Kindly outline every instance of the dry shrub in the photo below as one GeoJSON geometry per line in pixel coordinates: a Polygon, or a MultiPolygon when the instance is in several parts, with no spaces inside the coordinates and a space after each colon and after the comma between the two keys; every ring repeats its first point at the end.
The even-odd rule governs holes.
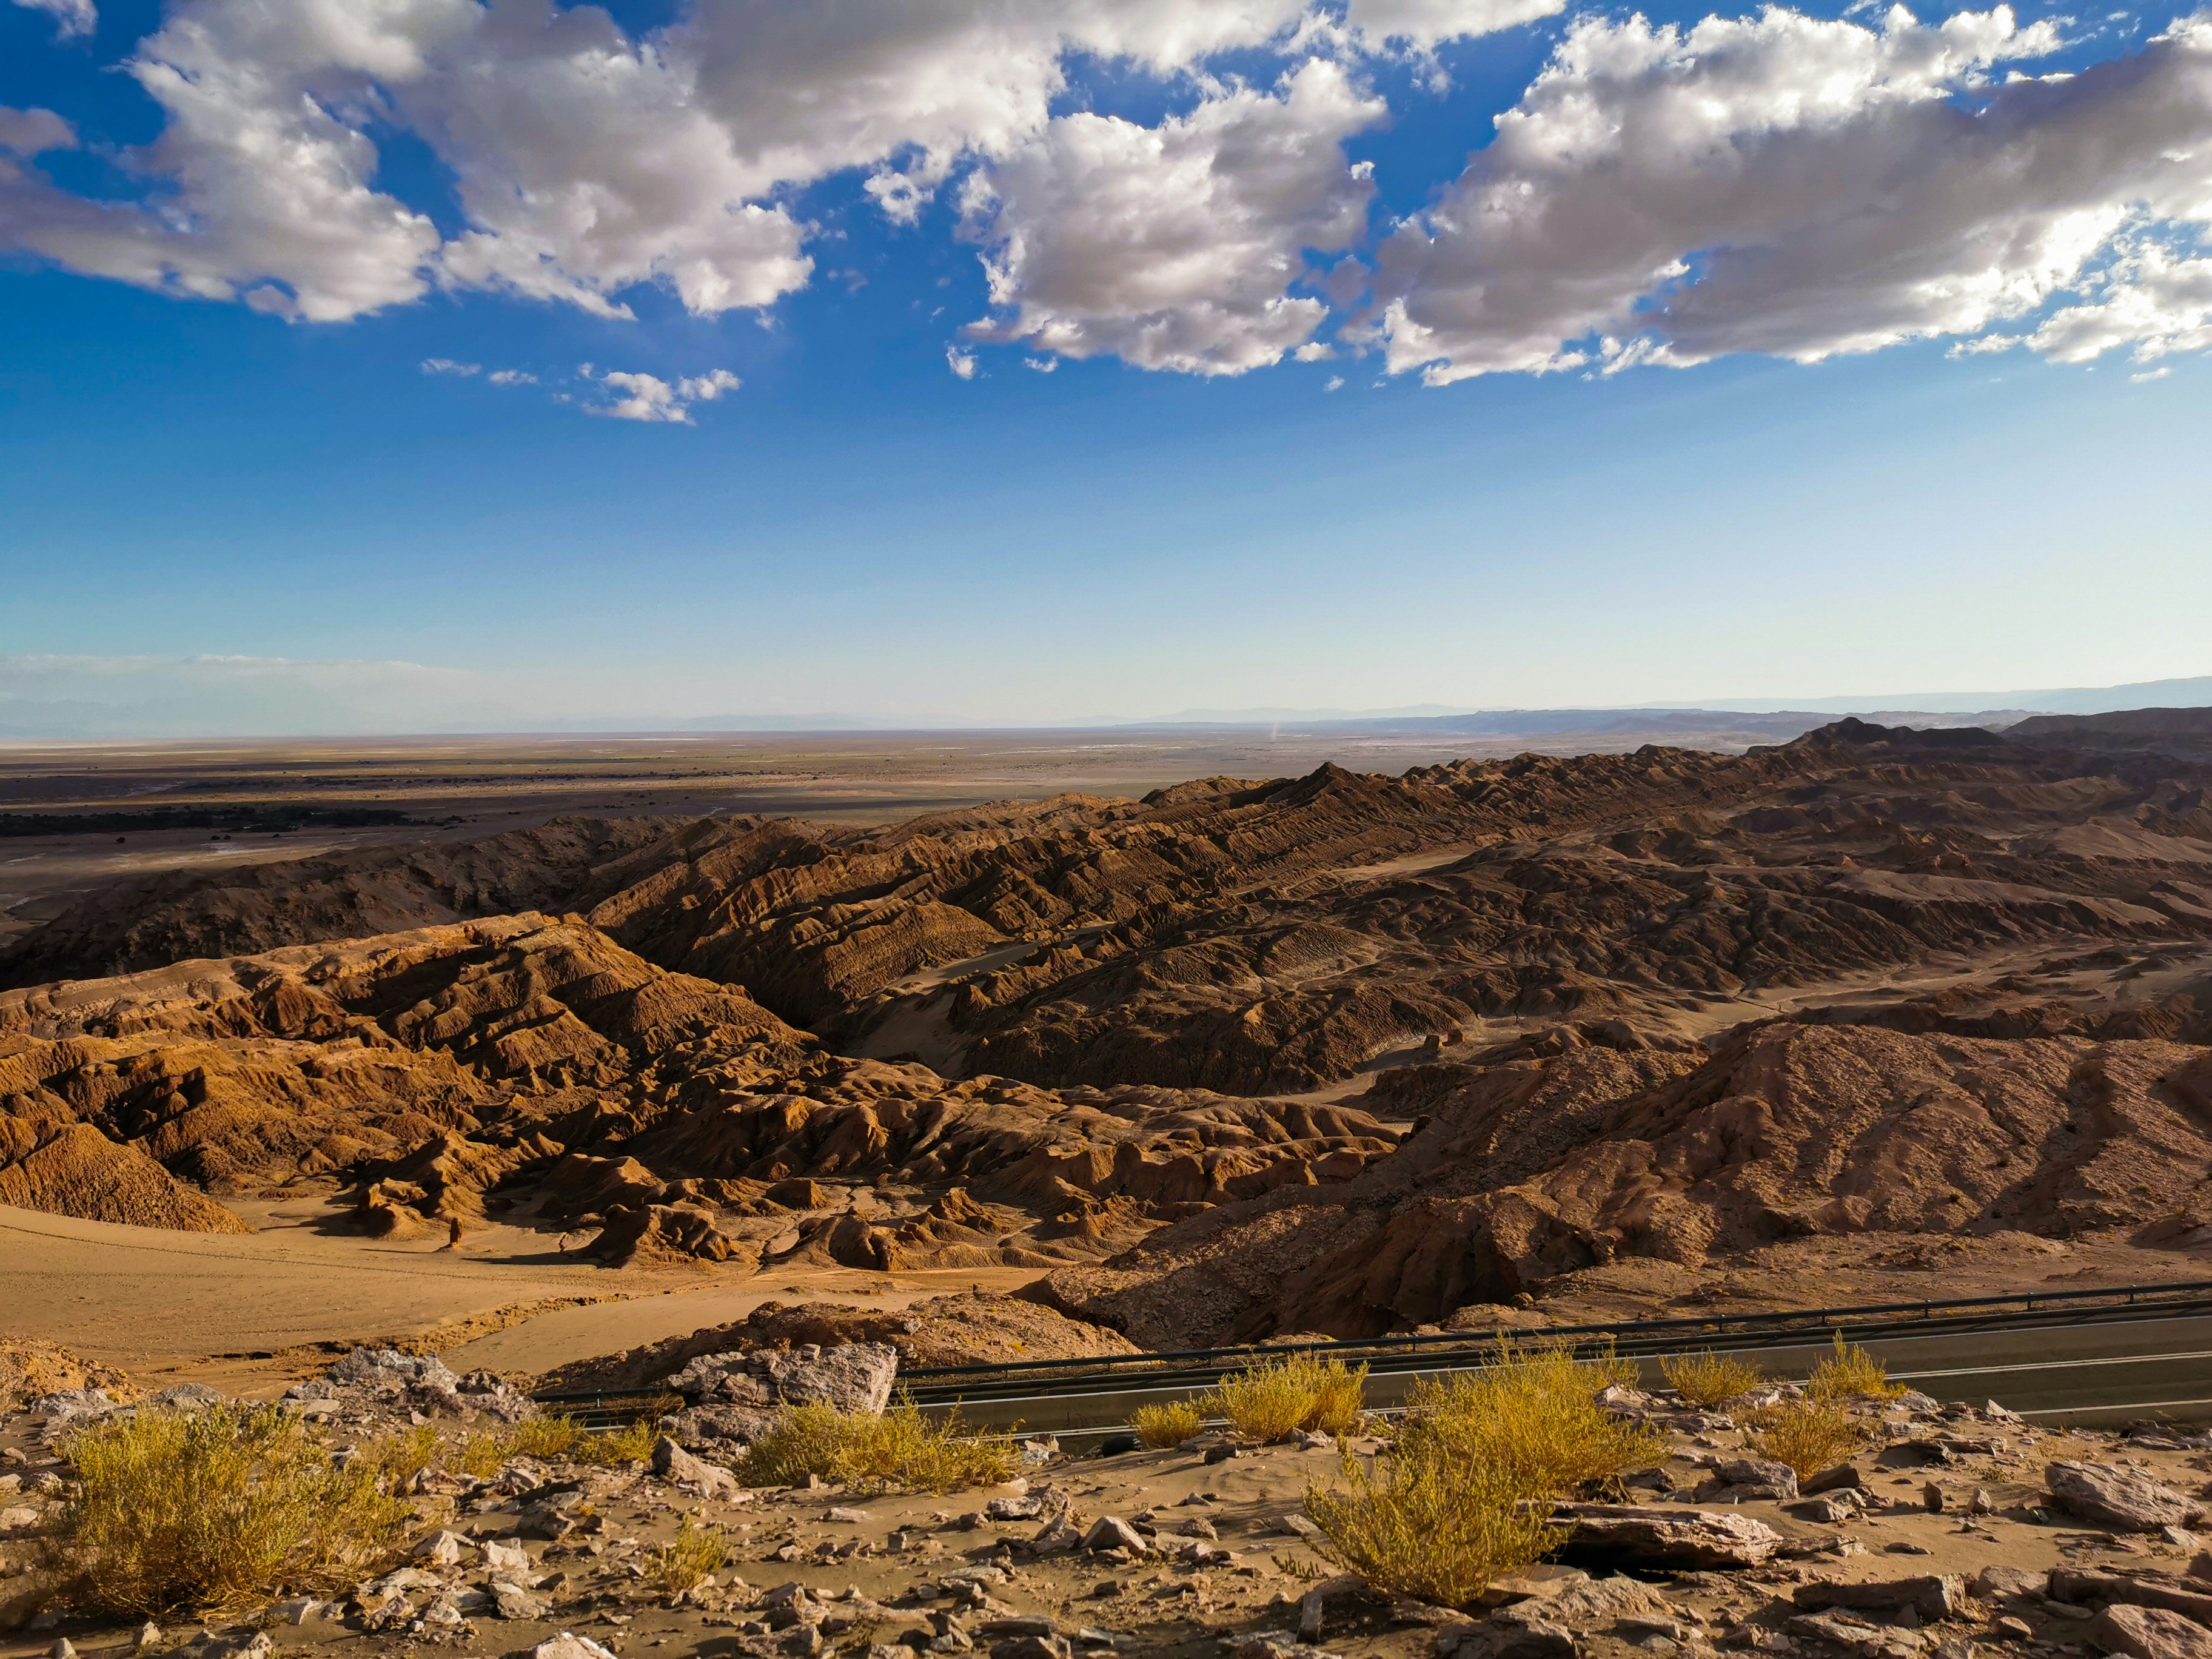
{"type": "Polygon", "coordinates": [[[690,1516],[682,1517],[676,1536],[651,1553],[646,1565],[647,1578],[665,1594],[679,1594],[696,1588],[710,1574],[729,1561],[727,1541],[717,1529],[696,1525],[690,1516]]]}
{"type": "Polygon", "coordinates": [[[639,1419],[625,1424],[623,1427],[599,1434],[580,1433],[568,1455],[573,1461],[611,1467],[647,1461],[660,1432],[656,1419],[639,1419]]]}
{"type": "Polygon", "coordinates": [[[1224,1417],[1238,1437],[1263,1443],[1303,1431],[1316,1430],[1340,1435],[1348,1431],[1362,1414],[1367,1365],[1348,1368],[1340,1361],[1309,1354],[1296,1354],[1261,1363],[1224,1378],[1212,1390],[1193,1403],[1199,1413],[1224,1417]]]}
{"type": "Polygon", "coordinates": [[[1813,1365],[1805,1389],[1814,1401],[1837,1401],[1857,1397],[1881,1399],[1896,1398],[1907,1391],[1904,1385],[1889,1380],[1885,1364],[1857,1346],[1846,1344],[1840,1332],[1834,1334],[1832,1352],[1813,1365]]]}
{"type": "Polygon", "coordinates": [[[1747,1446],[1758,1455],[1788,1466],[1802,1480],[1837,1467],[1855,1454],[1863,1443],[1863,1431],[1844,1401],[1832,1400],[1786,1401],[1757,1413],[1752,1422],[1757,1432],[1747,1439],[1747,1446]]]}
{"type": "Polygon", "coordinates": [[[477,1432],[467,1437],[449,1461],[448,1466],[453,1472],[478,1479],[487,1479],[495,1474],[508,1457],[506,1437],[477,1432]]]}
{"type": "Polygon", "coordinates": [[[1546,1521],[1541,1507],[1522,1504],[1523,1492],[1504,1470],[1461,1464],[1437,1439],[1414,1438],[1377,1462],[1384,1468],[1364,1467],[1346,1450],[1344,1489],[1308,1488],[1304,1512],[1322,1528],[1319,1553],[1379,1589],[1441,1606],[1464,1607],[1482,1594],[1497,1577],[1521,1571],[1537,1560],[1562,1535],[1546,1521]]]}
{"type": "Polygon", "coordinates": [[[567,1415],[548,1414],[515,1425],[504,1438],[506,1455],[523,1455],[546,1460],[571,1459],[579,1461],[583,1442],[590,1437],[578,1419],[567,1415]]]}
{"type": "Polygon", "coordinates": [[[1309,1488],[1304,1510],[1322,1529],[1321,1553],[1377,1586],[1440,1605],[1465,1606],[1496,1577],[1528,1565],[1563,1535],[1547,1519],[1549,1500],[1657,1461],[1666,1450],[1666,1437],[1654,1429],[1622,1423],[1597,1406],[1598,1393],[1635,1375],[1632,1364],[1608,1355],[1579,1363],[1570,1348],[1499,1342],[1486,1368],[1438,1383],[1416,1384],[1398,1438],[1378,1471],[1346,1456],[1346,1490],[1309,1488]]]}
{"type": "Polygon", "coordinates": [[[1154,1448],[1174,1447],[1201,1431],[1205,1418],[1196,1404],[1188,1399],[1139,1407],[1130,1414],[1129,1425],[1145,1446],[1154,1448]]]}
{"type": "Polygon", "coordinates": [[[277,1407],[239,1406],[186,1413],[145,1412],[94,1425],[73,1437],[66,1449],[82,1482],[81,1493],[64,1512],[53,1549],[56,1565],[70,1576],[75,1603],[88,1609],[137,1618],[191,1610],[227,1613],[264,1602],[280,1589],[330,1589],[349,1583],[403,1535],[411,1512],[380,1488],[381,1469],[372,1457],[339,1468],[294,1418],[277,1407]]]}
{"type": "Polygon", "coordinates": [[[422,1473],[439,1462],[442,1449],[435,1427],[425,1423],[394,1433],[367,1447],[360,1461],[374,1470],[386,1492],[398,1492],[422,1473]]]}
{"type": "Polygon", "coordinates": [[[480,1479],[491,1477],[508,1459],[518,1456],[611,1466],[647,1460],[659,1431],[655,1420],[640,1419],[608,1432],[592,1433],[574,1417],[554,1414],[523,1421],[500,1433],[476,1432],[453,1444],[442,1442],[434,1425],[422,1425],[403,1430],[375,1443],[363,1455],[390,1492],[402,1491],[419,1473],[434,1467],[480,1479]]]}
{"type": "Polygon", "coordinates": [[[1662,1460],[1668,1443],[1660,1431],[1616,1419],[1596,1404],[1598,1393],[1635,1375],[1634,1364],[1608,1353],[1592,1361],[1578,1361],[1569,1347],[1500,1341],[1487,1367],[1439,1383],[1419,1382],[1411,1393],[1399,1449],[1431,1440],[1463,1468],[1497,1468],[1526,1497],[1558,1497],[1662,1460]]]}
{"type": "Polygon", "coordinates": [[[1010,1440],[967,1438],[957,1412],[933,1422],[909,1402],[902,1401],[880,1416],[844,1414],[824,1404],[809,1404],[780,1409],[769,1432],[747,1449],[735,1470],[750,1486],[801,1485],[810,1474],[866,1488],[939,1492],[1010,1480],[1018,1467],[1018,1456],[1010,1440]]]}
{"type": "Polygon", "coordinates": [[[1698,1407],[1716,1406],[1759,1387],[1767,1380],[1759,1368],[1742,1359],[1710,1352],[1661,1358],[1658,1369],[1685,1405],[1698,1407]]]}

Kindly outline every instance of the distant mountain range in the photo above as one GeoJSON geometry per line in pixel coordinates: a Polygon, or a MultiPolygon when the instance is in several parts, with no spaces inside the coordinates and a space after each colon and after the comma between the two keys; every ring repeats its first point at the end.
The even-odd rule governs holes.
{"type": "Polygon", "coordinates": [[[1080,720],[959,721],[936,715],[828,710],[683,715],[644,708],[599,716],[548,709],[548,698],[495,675],[398,662],[325,662],[205,657],[190,659],[0,657],[0,741],[485,733],[770,733],[975,730],[1271,731],[1313,734],[1542,741],[1604,733],[1715,748],[1784,740],[1841,714],[1907,726],[2007,725],[2037,714],[2092,714],[2146,708],[2212,706],[2212,676],[2101,687],[1772,700],[1721,698],[1698,704],[1654,703],[1626,707],[1483,709],[1436,703],[1369,709],[1273,707],[1188,709],[1143,720],[1116,714],[1080,720]]]}
{"type": "Polygon", "coordinates": [[[2097,714],[2148,708],[2191,708],[2212,705],[2212,675],[2102,687],[1955,693],[1917,693],[1790,700],[1718,699],[1694,705],[1663,703],[1613,708],[1480,709],[1438,705],[1356,711],[1332,708],[1192,709],[1148,720],[1103,722],[1146,729],[1184,727],[1223,728],[1291,725],[1302,730],[1387,729],[1498,736],[1566,734],[1594,731],[1700,731],[1759,720],[1808,729],[1838,715],[1852,714],[1887,724],[2006,726],[2031,714],[2097,714]]]}

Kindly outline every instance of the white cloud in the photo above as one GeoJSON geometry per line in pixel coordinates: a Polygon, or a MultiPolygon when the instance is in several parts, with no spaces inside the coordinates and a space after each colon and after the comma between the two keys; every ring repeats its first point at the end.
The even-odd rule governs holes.
{"type": "Polygon", "coordinates": [[[90,35],[97,27],[97,10],[92,0],[14,0],[17,6],[48,14],[55,19],[58,37],[65,40],[90,35]]]}
{"type": "MultiPolygon", "coordinates": [[[[701,316],[767,306],[812,280],[808,226],[789,206],[789,192],[848,168],[864,172],[866,192],[893,219],[911,222],[957,166],[1033,152],[1077,54],[1129,64],[1158,77],[1184,76],[1226,51],[1292,51],[1299,40],[1334,34],[1340,50],[1425,48],[1443,37],[1504,27],[1560,0],[1352,0],[1340,26],[1290,0],[924,0],[837,6],[792,5],[786,0],[701,0],[678,25],[632,37],[598,7],[528,0],[177,0],[125,66],[165,113],[160,137],[122,158],[148,181],[144,200],[88,201],[16,167],[0,174],[0,240],[81,271],[311,321],[339,321],[419,298],[434,285],[489,288],[626,317],[629,289],[659,283],[701,316]],[[453,177],[464,228],[447,240],[428,217],[380,189],[373,125],[401,129],[428,143],[453,177]]],[[[89,0],[18,0],[54,13],[66,29],[90,24],[89,0]]],[[[1243,361],[1203,342],[1163,348],[1180,362],[1243,361]]],[[[1224,113],[1212,97],[1176,129],[1185,143],[1224,113]]],[[[1298,336],[1305,307],[1267,319],[1260,337],[1298,336]]],[[[1224,300],[1232,313],[1252,304],[1241,288],[1224,300]]],[[[1132,164],[1158,171],[1139,144],[1132,164]]]]}
{"type": "Polygon", "coordinates": [[[538,377],[528,372],[512,369],[495,370],[488,376],[489,384],[504,386],[538,384],[538,377]]]}
{"type": "Polygon", "coordinates": [[[970,328],[979,339],[1026,342],[1069,358],[1114,355],[1145,368],[1224,375],[1270,364],[1308,342],[1328,313],[1323,300],[1289,291],[1304,277],[1306,251],[1344,249],[1364,232],[1371,185],[1364,167],[1347,164],[1342,141],[1382,120],[1388,111],[1333,62],[1312,58],[1285,76],[1273,94],[1227,88],[1153,128],[1086,112],[1056,118],[1039,137],[974,176],[963,202],[968,234],[986,243],[985,263],[995,316],[970,328]]]}
{"type": "Polygon", "coordinates": [[[1060,364],[1057,358],[1028,356],[1024,359],[1024,366],[1035,372],[1049,374],[1055,372],[1060,364]]]}
{"type": "MultiPolygon", "coordinates": [[[[911,223],[957,177],[964,232],[984,246],[992,312],[970,337],[1026,347],[1034,362],[1112,355],[1142,367],[1216,375],[1325,353],[1328,307],[1357,301],[1371,185],[1343,147],[1388,114],[1359,78],[1364,54],[1407,56],[1559,10],[1559,0],[695,0],[675,26],[631,35],[598,6],[527,0],[175,0],[124,64],[162,112],[159,137],[137,150],[97,144],[141,186],[135,197],[94,200],[59,186],[29,158],[77,143],[69,124],[46,110],[0,111],[0,242],[77,270],[306,321],[340,322],[447,289],[489,289],[623,318],[649,286],[702,317],[768,307],[816,279],[804,188],[841,173],[892,220],[911,223]],[[1132,68],[1173,87],[1182,106],[1150,125],[1066,107],[1070,63],[1085,56],[1132,68]],[[382,189],[376,132],[425,143],[453,182],[453,233],[382,189]],[[1272,88],[1221,77],[1229,52],[1296,63],[1272,88]]],[[[1389,370],[1444,381],[1488,372],[1687,364],[1746,349],[1808,361],[1925,337],[2021,341],[2063,361],[2203,349],[2201,232],[2212,220],[2212,15],[2200,13],[2138,51],[2062,77],[2005,72],[2057,40],[2002,8],[1923,27],[1899,6],[1868,25],[1775,9],[1662,29],[1639,17],[1583,16],[1455,184],[1382,241],[1356,342],[1381,345],[1389,370]]],[[[90,0],[21,0],[72,32],[95,21],[90,0]]]]}
{"type": "Polygon", "coordinates": [[[2059,362],[2082,363],[2120,347],[2132,347],[2136,362],[2212,347],[2212,258],[2183,256],[2154,242],[2126,247],[2094,285],[2094,299],[2055,311],[2026,341],[2031,347],[2059,362]]]}
{"type": "Polygon", "coordinates": [[[1346,383],[1343,375],[1333,375],[1325,382],[1324,390],[1332,392],[1341,389],[1346,383]]]}
{"type": "MultiPolygon", "coordinates": [[[[852,167],[875,168],[874,195],[893,216],[910,214],[960,156],[1003,152],[1042,128],[1069,52],[1092,52],[1173,74],[1224,49],[1261,46],[1293,28],[1301,0],[919,0],[900,6],[811,7],[770,0],[705,0],[682,25],[634,40],[598,8],[537,0],[179,0],[127,66],[167,116],[160,138],[134,158],[155,187],[149,202],[92,203],[13,168],[0,179],[0,237],[77,270],[309,320],[341,320],[420,297],[434,281],[564,301],[606,316],[628,315],[623,290],[657,282],[699,315],[768,305],[811,279],[805,227],[774,193],[852,167]],[[373,121],[404,127],[428,143],[453,173],[467,228],[446,243],[428,219],[374,186],[380,159],[366,130],[373,121]]],[[[82,0],[49,0],[59,15],[81,15],[82,0]]]]}
{"type": "Polygon", "coordinates": [[[1444,40],[1498,32],[1564,10],[1564,0],[1347,0],[1345,26],[1363,41],[1376,47],[1393,41],[1425,52],[1444,40]]]}
{"type": "Polygon", "coordinates": [[[422,372],[428,374],[464,377],[474,376],[481,372],[481,365],[460,362],[443,357],[430,357],[423,360],[420,365],[422,372]]]}
{"type": "MultiPolygon", "coordinates": [[[[2021,27],[2004,8],[1924,27],[1897,6],[1877,29],[1772,9],[1747,20],[1708,17],[1686,31],[1584,17],[1438,204],[1394,233],[1379,251],[1372,331],[1393,373],[1418,369],[1438,384],[1481,373],[1700,362],[1727,352],[1762,351],[1806,362],[1931,336],[1971,334],[2030,313],[2080,282],[2100,252],[2139,223],[2212,221],[2212,17],[2191,19],[2139,52],[2065,77],[1990,79],[1993,64],[2050,51],[2056,39],[2048,24],[2021,27]]],[[[2069,338],[2038,336],[2039,349],[2101,351],[2132,325],[2178,343],[2193,337],[2187,300],[2171,286],[2136,300],[2117,292],[2069,338]]]]}
{"type": "Polygon", "coordinates": [[[0,152],[28,157],[51,151],[76,148],[76,138],[70,123],[52,111],[41,108],[19,109],[0,106],[0,152]]]}
{"type": "Polygon", "coordinates": [[[974,354],[963,351],[956,345],[948,345],[945,349],[946,360],[949,367],[955,376],[963,380],[972,380],[976,373],[977,363],[974,354]]]}
{"type": "Polygon", "coordinates": [[[714,401],[741,386],[738,376],[719,368],[700,376],[679,379],[672,384],[648,374],[614,371],[596,374],[587,364],[580,372],[616,394],[610,402],[586,405],[589,413],[637,422],[690,424],[690,408],[696,403],[714,401]]]}
{"type": "Polygon", "coordinates": [[[2172,372],[2171,365],[2133,374],[2129,377],[2131,384],[2144,384],[2161,380],[2170,376],[2172,372]]]}

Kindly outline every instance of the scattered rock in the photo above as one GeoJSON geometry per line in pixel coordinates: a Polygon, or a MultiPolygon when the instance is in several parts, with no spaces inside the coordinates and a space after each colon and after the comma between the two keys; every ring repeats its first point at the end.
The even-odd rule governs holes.
{"type": "Polygon", "coordinates": [[[1869,1624],[1844,1616],[1821,1614],[1802,1614],[1790,1618],[1785,1626],[1790,1633],[1836,1644],[1849,1652],[1901,1659],[1924,1652],[1929,1644],[1927,1637],[1915,1630],[1869,1624]]]}
{"type": "Polygon", "coordinates": [[[2212,1631],[2185,1616],[2160,1608],[2122,1604],[2107,1607],[2086,1630],[2087,1639],[2104,1652],[2130,1656],[2132,1659],[2212,1659],[2212,1631]]]}
{"type": "Polygon", "coordinates": [[[762,1408],[776,1405],[827,1404],[844,1414],[880,1414],[887,1407],[898,1369],[898,1351],[887,1343],[862,1342],[821,1347],[809,1344],[795,1349],[763,1348],[746,1352],[699,1355],[667,1379],[666,1387],[700,1405],[724,1402],[743,1407],[762,1408]]]}
{"type": "Polygon", "coordinates": [[[597,1643],[566,1631],[528,1650],[527,1659],[616,1659],[616,1656],[597,1643]]]}
{"type": "Polygon", "coordinates": [[[1972,1583],[1972,1592],[1977,1598],[1987,1601],[2001,1601],[2017,1596],[2040,1598],[2048,1593],[2050,1576],[2047,1572],[2003,1565],[1992,1565],[1983,1569],[1972,1583]]]}
{"type": "Polygon", "coordinates": [[[428,1561],[439,1565],[452,1566],[459,1564],[468,1541],[453,1531],[441,1529],[418,1542],[410,1553],[412,1559],[428,1561]]]}
{"type": "Polygon", "coordinates": [[[709,1498],[734,1498],[744,1490],[732,1470],[695,1456],[665,1435],[655,1443],[651,1457],[651,1466],[654,1473],[672,1484],[709,1498]]]}
{"type": "Polygon", "coordinates": [[[2203,1516],[2203,1505],[2139,1471],[2118,1466],[2058,1461],[2049,1464],[2045,1472],[2045,1482],[2057,1506],[2083,1520],[2124,1532],[2155,1532],[2168,1525],[2185,1526],[2203,1516]]]}
{"type": "Polygon", "coordinates": [[[2212,1593],[2185,1588],[2164,1579],[2061,1567],[2049,1575],[2048,1595],[2053,1601],[2076,1606],[2094,1602],[2124,1603],[2162,1608],[2212,1626],[2212,1593]]]}
{"type": "Polygon", "coordinates": [[[1482,1623],[1440,1628],[1433,1639],[1437,1659],[1574,1659],[1579,1650],[1573,1635],[1565,1627],[1539,1618],[1518,1619],[1501,1613],[1482,1623]]]}
{"type": "Polygon", "coordinates": [[[1930,1621],[1955,1616],[1962,1607],[1965,1593],[1962,1579],[1954,1575],[1932,1575],[1894,1580],[1854,1583],[1817,1581],[1797,1587],[1790,1596],[1795,1606],[1804,1610],[1832,1607],[1893,1613],[1910,1607],[1920,1620],[1930,1621]]]}
{"type": "Polygon", "coordinates": [[[1554,1518],[1572,1521],[1575,1528],[1559,1553],[1561,1559],[1600,1561],[1647,1567],[1706,1568],[1755,1566],[1770,1560],[1786,1541],[1781,1534],[1754,1517],[1732,1513],[1663,1507],[1570,1503],[1556,1506],[1554,1518]]]}
{"type": "Polygon", "coordinates": [[[1096,1552],[1121,1548],[1137,1553],[1146,1553],[1149,1547],[1145,1540],[1127,1522],[1117,1517],[1109,1516],[1101,1517],[1092,1524],[1082,1540],[1082,1547],[1096,1552]]]}

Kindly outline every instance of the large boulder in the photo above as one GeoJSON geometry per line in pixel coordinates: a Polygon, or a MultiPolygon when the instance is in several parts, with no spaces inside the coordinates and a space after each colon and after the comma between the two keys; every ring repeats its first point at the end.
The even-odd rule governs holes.
{"type": "Polygon", "coordinates": [[[509,1424],[536,1417],[540,1408],[495,1373],[456,1374],[434,1355],[410,1354],[398,1350],[356,1347],[331,1366],[323,1377],[289,1387],[283,1400],[317,1416],[347,1418],[369,1423],[420,1413],[472,1420],[481,1416],[509,1424]]]}
{"type": "Polygon", "coordinates": [[[650,1462],[654,1473],[672,1483],[709,1498],[734,1498],[742,1492],[742,1485],[731,1470],[695,1456],[665,1436],[654,1446],[650,1462]]]}
{"type": "Polygon", "coordinates": [[[859,1343],[822,1347],[808,1345],[792,1350],[768,1349],[698,1357],[667,1380],[670,1389],[702,1406],[720,1404],[756,1410],[776,1405],[825,1404],[848,1414],[878,1414],[887,1407],[898,1369],[897,1351],[888,1344],[859,1343]]]}
{"type": "Polygon", "coordinates": [[[2045,1470],[2046,1485],[2058,1506],[2082,1520],[2119,1531],[2154,1532],[2169,1526],[2187,1527],[2204,1513],[2203,1504],[2137,1470],[2110,1465],[2054,1461],[2045,1470]]]}
{"type": "Polygon", "coordinates": [[[2166,1609],[2121,1604],[2107,1607],[2087,1629],[2087,1638],[2104,1653],[2130,1656],[2131,1659],[2212,1659],[2212,1631],[2188,1618],[2166,1609]]]}
{"type": "Polygon", "coordinates": [[[1816,1581],[1797,1587],[1792,1593],[1793,1604],[1800,1609],[1842,1607],[1864,1612],[1895,1613],[1909,1607],[1923,1623],[1957,1615],[1962,1607],[1965,1594],[1962,1578],[1951,1575],[1928,1575],[1901,1579],[1857,1583],[1816,1581]]]}
{"type": "Polygon", "coordinates": [[[1571,1503],[1557,1505],[1555,1520],[1573,1522],[1573,1531],[1559,1553],[1561,1560],[1653,1568],[1697,1569],[1749,1567],[1766,1563],[1786,1543],[1783,1534],[1753,1516],[1691,1508],[1571,1503]]]}

